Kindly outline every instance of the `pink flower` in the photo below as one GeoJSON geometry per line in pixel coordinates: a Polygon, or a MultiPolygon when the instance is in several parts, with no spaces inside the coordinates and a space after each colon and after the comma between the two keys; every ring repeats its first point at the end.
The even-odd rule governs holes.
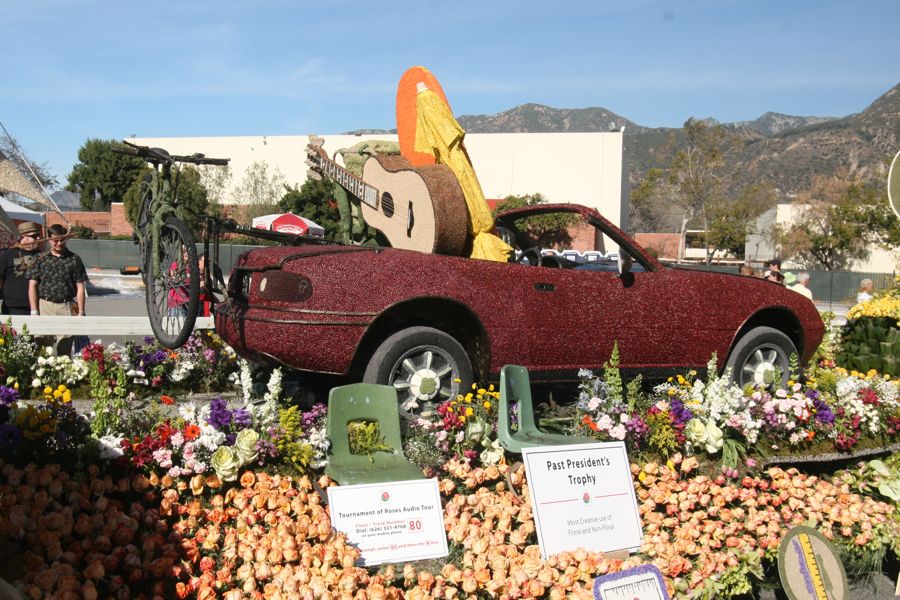
{"type": "Polygon", "coordinates": [[[171,459],[172,455],[172,451],[164,448],[160,448],[153,452],[153,457],[162,468],[169,468],[173,466],[172,460],[171,459]]]}

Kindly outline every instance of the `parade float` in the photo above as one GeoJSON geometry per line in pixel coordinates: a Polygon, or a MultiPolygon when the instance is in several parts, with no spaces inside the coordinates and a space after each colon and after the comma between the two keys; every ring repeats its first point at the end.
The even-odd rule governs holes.
{"type": "MultiPolygon", "coordinates": [[[[768,361],[750,379],[736,382],[726,357],[712,351],[701,369],[686,368],[653,385],[623,369],[622,349],[636,347],[626,328],[579,378],[579,388],[549,404],[532,404],[530,383],[516,388],[504,368],[497,383],[482,379],[401,418],[394,404],[395,432],[376,416],[345,423],[341,445],[323,397],[298,403],[286,390],[281,367],[253,368],[215,334],[195,332],[173,349],[152,338],[125,347],[90,344],[76,357],[59,357],[36,345],[28,332],[2,327],[0,342],[0,562],[1,594],[32,598],[611,598],[616,585],[656,584],[659,598],[750,598],[766,588],[798,589],[801,597],[841,597],[845,585],[873,575],[895,577],[900,547],[900,385],[884,372],[840,367],[858,334],[869,318],[896,328],[900,298],[895,288],[871,305],[852,309],[848,328],[829,327],[805,366],[793,352],[786,363],[768,361]],[[344,485],[333,459],[345,440],[348,451],[374,472],[390,457],[412,465],[420,479],[344,485]],[[549,445],[514,444],[526,429],[549,445]],[[415,502],[405,500],[409,483],[416,485],[415,502]],[[612,496],[618,498],[615,511],[603,507],[612,496]]],[[[469,252],[484,259],[505,251],[487,223],[471,217],[469,252]]],[[[441,91],[420,70],[402,89],[441,91]]],[[[864,361],[886,348],[865,343],[864,361]]],[[[687,330],[673,344],[695,341],[687,330]]],[[[315,349],[327,356],[330,347],[323,341],[315,349]]],[[[408,215],[397,236],[409,231],[408,215]]]]}

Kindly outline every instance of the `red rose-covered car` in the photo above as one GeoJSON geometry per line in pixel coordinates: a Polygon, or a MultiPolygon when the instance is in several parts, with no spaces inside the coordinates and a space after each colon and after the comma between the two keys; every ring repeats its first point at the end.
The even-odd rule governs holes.
{"type": "Polygon", "coordinates": [[[241,356],[308,372],[325,373],[395,386],[404,407],[443,401],[477,381],[495,380],[504,364],[526,365],[534,381],[574,380],[579,368],[598,368],[609,359],[617,343],[621,368],[655,375],[690,368],[704,368],[714,352],[739,384],[762,381],[775,368],[787,374],[792,353],[805,363],[823,337],[823,323],[812,301],[773,282],[735,275],[665,267],[593,209],[569,204],[526,207],[500,215],[496,223],[517,248],[518,261],[504,263],[386,248],[329,245],[260,248],[241,255],[229,280],[229,299],[216,308],[216,330],[241,356]],[[617,261],[595,259],[583,265],[540,250],[528,226],[528,218],[553,213],[567,214],[594,228],[595,250],[602,251],[605,238],[618,246],[617,261]]]}

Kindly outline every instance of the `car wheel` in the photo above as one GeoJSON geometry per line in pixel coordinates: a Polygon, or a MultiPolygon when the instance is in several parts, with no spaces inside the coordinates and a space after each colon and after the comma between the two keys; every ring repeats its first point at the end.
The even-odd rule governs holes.
{"type": "Polygon", "coordinates": [[[378,347],[368,364],[363,377],[364,382],[375,383],[392,386],[397,392],[401,413],[408,417],[433,411],[438,405],[457,396],[460,390],[466,390],[471,386],[473,378],[471,362],[462,345],[453,337],[437,329],[419,326],[402,330],[390,336],[378,347]]]}
{"type": "Polygon", "coordinates": [[[741,338],[734,347],[726,365],[731,371],[731,377],[735,384],[741,387],[748,385],[765,385],[771,382],[773,374],[776,370],[780,372],[782,385],[786,382],[790,374],[790,356],[797,353],[796,348],[788,336],[776,329],[762,326],[752,329],[741,338]]]}

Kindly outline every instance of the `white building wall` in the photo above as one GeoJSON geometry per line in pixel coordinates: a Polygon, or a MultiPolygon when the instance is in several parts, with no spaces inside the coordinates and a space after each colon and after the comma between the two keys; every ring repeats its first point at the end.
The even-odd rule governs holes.
{"type": "MultiPolygon", "coordinates": [[[[780,204],[761,215],[757,222],[756,228],[759,233],[748,237],[745,254],[746,261],[755,262],[761,262],[781,255],[772,244],[769,233],[776,222],[786,228],[798,219],[809,206],[805,204],[793,204],[785,203],[780,204]]],[[[860,272],[881,273],[891,273],[900,269],[900,249],[886,250],[872,245],[868,259],[855,261],[848,265],[847,270],[860,272]]],[[[811,265],[803,265],[786,260],[782,267],[786,269],[815,268],[811,265]]]]}
{"type": "MultiPolygon", "coordinates": [[[[486,198],[493,199],[540,192],[551,202],[572,202],[594,207],[616,225],[620,225],[627,214],[627,203],[623,193],[623,176],[622,131],[601,133],[466,134],[465,143],[486,198]]],[[[240,185],[244,173],[253,162],[265,161],[272,173],[276,167],[290,185],[300,185],[307,179],[306,151],[308,136],[273,136],[134,138],[127,140],[133,143],[164,148],[172,154],[203,153],[209,157],[231,158],[232,187],[240,185]]],[[[396,141],[397,135],[382,134],[361,136],[345,135],[324,135],[324,147],[330,157],[338,149],[350,147],[361,141],[375,139],[396,141]]]]}

